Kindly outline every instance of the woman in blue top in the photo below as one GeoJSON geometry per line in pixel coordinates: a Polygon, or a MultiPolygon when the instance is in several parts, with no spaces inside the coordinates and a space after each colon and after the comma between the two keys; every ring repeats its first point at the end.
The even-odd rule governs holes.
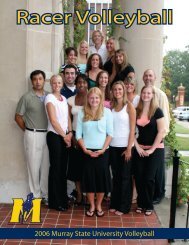
{"type": "Polygon", "coordinates": [[[77,49],[78,53],[77,64],[80,70],[80,73],[85,74],[86,70],[86,66],[89,54],[88,52],[89,50],[89,44],[84,40],[80,42],[77,49]]]}
{"type": "Polygon", "coordinates": [[[110,190],[110,174],[108,166],[108,162],[109,152],[108,148],[113,135],[113,122],[112,115],[111,111],[103,106],[103,101],[102,94],[99,88],[94,87],[90,89],[87,95],[87,99],[83,109],[79,112],[78,117],[76,132],[76,137],[80,146],[83,151],[83,158],[84,166],[82,183],[83,185],[83,191],[87,193],[87,197],[90,204],[90,208],[86,213],[87,216],[92,217],[96,211],[96,215],[101,218],[104,214],[101,206],[105,191],[107,194],[110,190]],[[96,204],[95,201],[95,192],[96,194],[96,204]]]}

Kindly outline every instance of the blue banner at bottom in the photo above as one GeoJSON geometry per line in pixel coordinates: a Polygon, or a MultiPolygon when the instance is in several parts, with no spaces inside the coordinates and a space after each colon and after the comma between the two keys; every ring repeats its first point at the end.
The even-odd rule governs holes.
{"type": "Polygon", "coordinates": [[[189,239],[189,229],[183,228],[142,228],[0,228],[0,239],[189,239]]]}

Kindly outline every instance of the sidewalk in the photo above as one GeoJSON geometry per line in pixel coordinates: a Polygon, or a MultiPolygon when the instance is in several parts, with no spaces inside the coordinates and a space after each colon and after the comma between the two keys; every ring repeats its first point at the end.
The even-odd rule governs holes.
{"type": "MultiPolygon", "coordinates": [[[[171,199],[165,198],[164,198],[160,204],[154,206],[155,208],[156,213],[159,219],[162,228],[167,228],[169,227],[170,213],[170,203],[171,199]]],[[[186,228],[187,207],[187,206],[187,204],[186,204],[176,208],[176,215],[175,228],[186,228]]],[[[185,245],[189,244],[189,242],[185,242],[180,240],[175,240],[175,242],[171,244],[177,245],[181,245],[179,244],[185,245]]]]}
{"type": "Polygon", "coordinates": [[[177,124],[178,124],[184,127],[189,129],[189,122],[187,121],[181,121],[177,119],[175,119],[177,124]]]}

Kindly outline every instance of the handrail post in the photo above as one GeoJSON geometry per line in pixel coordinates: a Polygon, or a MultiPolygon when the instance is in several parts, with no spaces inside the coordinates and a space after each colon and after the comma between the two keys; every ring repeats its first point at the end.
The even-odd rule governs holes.
{"type": "MultiPolygon", "coordinates": [[[[189,214],[189,199],[187,202],[187,207],[188,205],[187,209],[187,213],[186,224],[186,228],[188,228],[188,224],[189,214]]],[[[185,242],[187,242],[187,239],[184,239],[185,242]]]]}
{"type": "MultiPolygon", "coordinates": [[[[175,148],[174,152],[173,161],[173,167],[172,184],[171,200],[170,211],[170,219],[169,228],[175,228],[176,209],[177,195],[177,189],[178,179],[179,161],[180,157],[178,156],[178,152],[175,148]]],[[[174,239],[168,239],[168,242],[174,242],[174,239]]]]}
{"type": "Polygon", "coordinates": [[[189,212],[189,201],[187,201],[187,207],[188,205],[187,211],[187,215],[186,224],[186,228],[188,228],[188,224],[189,212]]]}

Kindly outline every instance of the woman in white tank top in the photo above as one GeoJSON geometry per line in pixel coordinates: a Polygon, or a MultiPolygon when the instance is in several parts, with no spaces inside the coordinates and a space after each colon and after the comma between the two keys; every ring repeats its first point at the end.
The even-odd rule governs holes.
{"type": "Polygon", "coordinates": [[[130,211],[132,195],[132,189],[131,166],[131,161],[132,147],[134,142],[134,138],[136,121],[136,113],[134,107],[131,103],[127,101],[126,94],[126,90],[123,81],[118,81],[113,84],[112,89],[112,96],[113,94],[112,103],[113,124],[114,128],[114,135],[110,144],[110,162],[112,170],[113,178],[113,188],[111,198],[110,208],[110,212],[113,212],[117,215],[121,215],[130,211]]]}
{"type": "Polygon", "coordinates": [[[134,106],[136,108],[139,102],[140,98],[140,96],[136,94],[136,83],[135,74],[134,72],[130,72],[127,76],[125,80],[124,79],[124,83],[126,88],[127,96],[127,98],[134,106]]]}

